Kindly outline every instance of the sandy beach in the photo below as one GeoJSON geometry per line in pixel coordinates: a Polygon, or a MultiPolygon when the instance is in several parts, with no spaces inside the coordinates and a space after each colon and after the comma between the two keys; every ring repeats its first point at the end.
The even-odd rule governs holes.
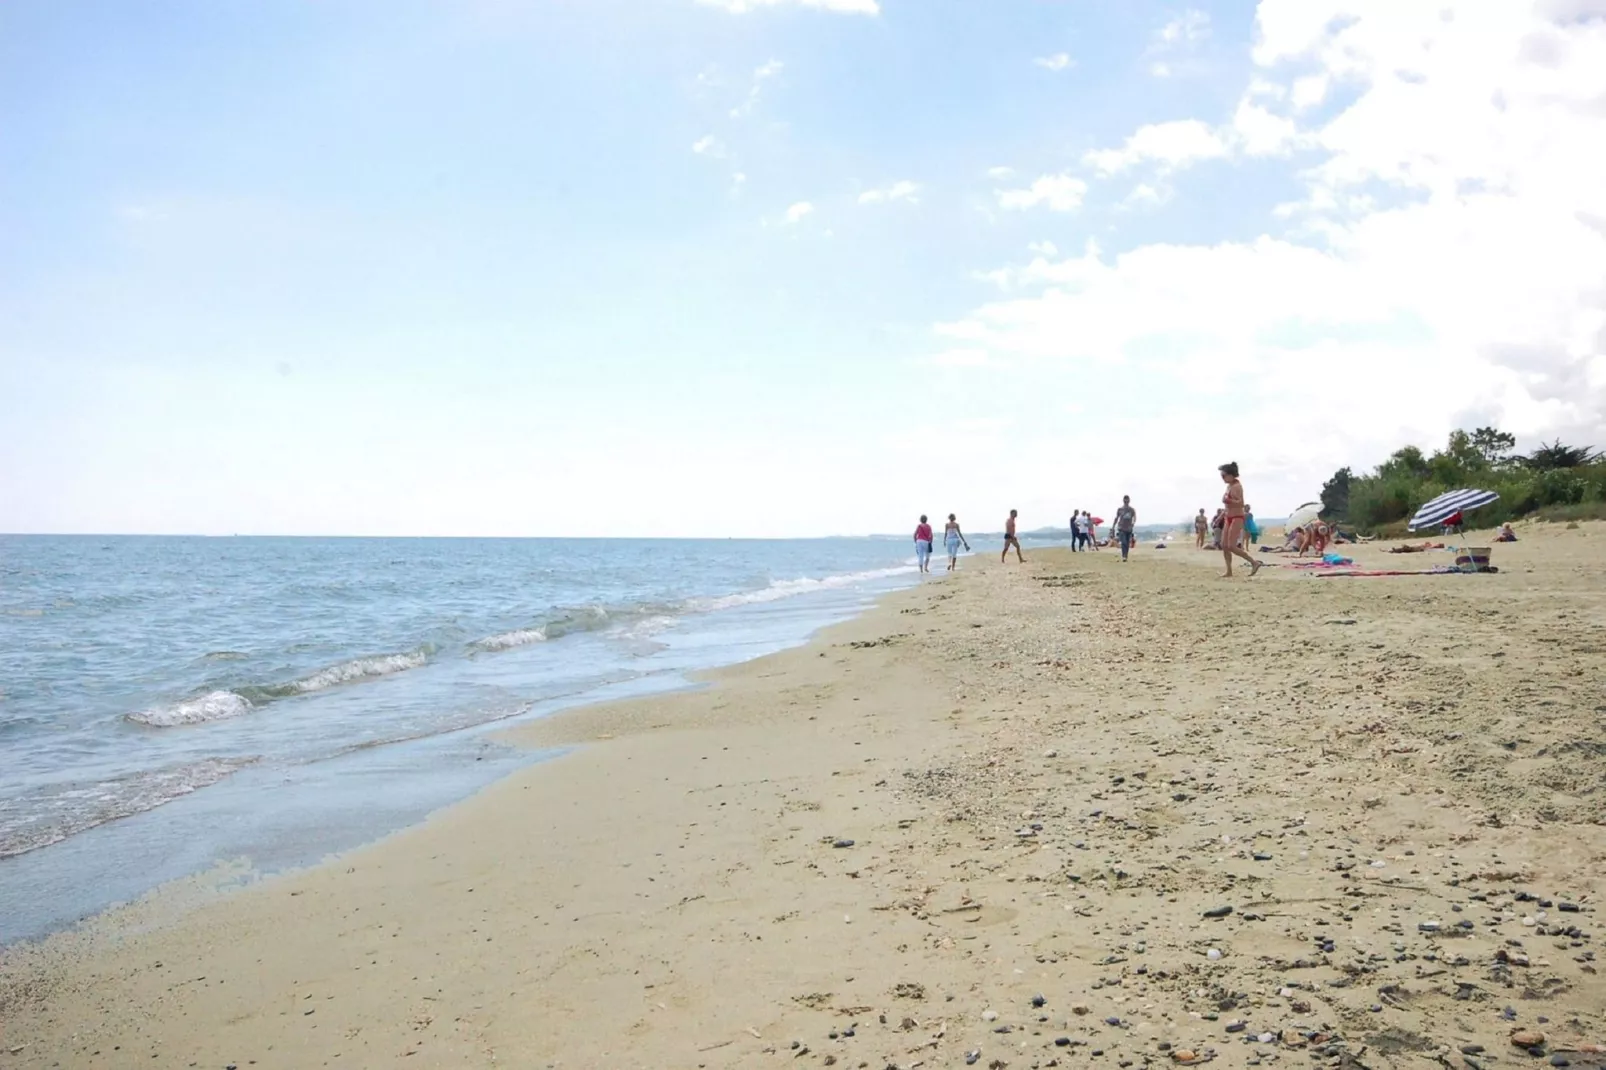
{"type": "MultiPolygon", "coordinates": [[[[1523,542],[1494,548],[1499,575],[1318,578],[1278,564],[1254,580],[1218,581],[1220,554],[1142,547],[1124,567],[1115,554],[1028,549],[1024,566],[979,556],[797,649],[720,672],[705,689],[562,714],[515,730],[520,745],[572,747],[389,839],[312,868],[215,894],[190,881],[37,944],[7,950],[0,971],[0,1067],[929,1067],[1129,1066],[1171,1064],[1501,1067],[1605,1064],[1606,982],[1598,971],[1606,877],[1606,525],[1520,527],[1523,542]]],[[[1418,569],[1448,563],[1448,554],[1385,556],[1381,545],[1341,549],[1369,567],[1418,569]]]]}

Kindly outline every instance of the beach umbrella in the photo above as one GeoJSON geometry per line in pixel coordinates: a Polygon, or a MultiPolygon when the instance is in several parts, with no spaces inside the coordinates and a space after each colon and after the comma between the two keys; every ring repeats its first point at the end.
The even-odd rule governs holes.
{"type": "Polygon", "coordinates": [[[1317,519],[1322,509],[1322,503],[1317,501],[1302,504],[1291,513],[1286,522],[1286,527],[1290,529],[1304,526],[1317,519]]]}
{"type": "Polygon", "coordinates": [[[1453,515],[1483,506],[1499,499],[1499,493],[1476,489],[1460,489],[1443,494],[1424,504],[1408,522],[1407,527],[1413,531],[1442,524],[1453,515]]]}
{"type": "Polygon", "coordinates": [[[1096,517],[1092,518],[1093,525],[1102,525],[1106,523],[1105,519],[1101,517],[1096,517]]]}

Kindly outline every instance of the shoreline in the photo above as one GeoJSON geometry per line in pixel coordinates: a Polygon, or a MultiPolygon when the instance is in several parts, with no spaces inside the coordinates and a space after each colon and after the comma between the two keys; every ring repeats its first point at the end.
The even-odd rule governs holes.
{"type": "Polygon", "coordinates": [[[1181,1048],[1239,1063],[1274,1053],[1412,1061],[1474,1042],[1503,1055],[1516,1025],[1545,1032],[1551,1050],[1606,1040],[1606,989],[1595,970],[1597,909],[1606,885],[1606,720],[1599,709],[1606,653],[1583,636],[1606,621],[1606,531],[1597,525],[1500,548],[1503,575],[1297,584],[1273,574],[1230,587],[1146,548],[1124,569],[1115,555],[1038,550],[1023,567],[974,556],[955,577],[898,591],[800,647],[699,675],[715,686],[562,712],[502,732],[521,746],[573,748],[368,847],[171,912],[145,903],[9,953],[0,969],[1,1066],[259,1065],[560,1066],[961,1065],[967,1052],[1021,1066],[1166,1061],[1181,1048]]]}
{"type": "MultiPolygon", "coordinates": [[[[626,660],[626,675],[586,681],[578,691],[529,698],[521,712],[375,742],[363,740],[324,756],[303,759],[259,754],[260,743],[235,758],[226,739],[208,762],[234,763],[230,773],[191,791],[176,791],[131,813],[96,818],[50,843],[0,859],[0,948],[49,936],[178,881],[205,875],[216,867],[264,876],[302,869],[417,825],[432,813],[466,799],[497,779],[547,756],[507,744],[501,736],[508,728],[578,706],[616,702],[691,688],[696,674],[806,643],[815,632],[864,611],[876,588],[895,591],[914,578],[912,565],[907,576],[874,577],[869,591],[833,586],[834,576],[800,598],[744,598],[685,617],[671,636],[626,660]]],[[[419,687],[416,678],[395,674],[331,692],[332,698],[385,703],[381,689],[419,687]]],[[[607,652],[616,656],[636,639],[625,635],[607,652]]],[[[424,671],[461,672],[448,661],[424,671]]],[[[215,730],[179,728],[173,738],[215,730]]],[[[583,643],[608,642],[585,632],[583,643]]],[[[499,666],[515,655],[495,654],[499,666]]],[[[583,647],[570,659],[586,657],[583,647]]]]}

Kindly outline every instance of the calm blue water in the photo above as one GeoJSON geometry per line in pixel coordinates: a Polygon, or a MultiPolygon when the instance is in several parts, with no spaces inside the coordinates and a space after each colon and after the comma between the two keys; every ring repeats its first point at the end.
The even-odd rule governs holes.
{"type": "Polygon", "coordinates": [[[238,852],[289,864],[315,849],[331,850],[468,793],[522,757],[492,743],[480,728],[582,702],[680,685],[687,671],[739,661],[799,642],[820,626],[852,615],[880,593],[915,580],[905,539],[753,541],[465,540],[36,537],[3,536],[0,545],[0,893],[9,909],[37,896],[69,899],[44,915],[0,925],[0,940],[26,934],[238,852]]]}

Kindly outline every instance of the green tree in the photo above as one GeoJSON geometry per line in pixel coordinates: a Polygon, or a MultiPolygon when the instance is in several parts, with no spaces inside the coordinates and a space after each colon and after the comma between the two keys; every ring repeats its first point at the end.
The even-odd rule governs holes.
{"type": "Polygon", "coordinates": [[[1536,471],[1548,471],[1581,467],[1595,460],[1597,456],[1592,447],[1575,447],[1565,446],[1558,440],[1548,445],[1542,444],[1540,448],[1524,458],[1525,465],[1536,471]]]}
{"type": "Polygon", "coordinates": [[[1350,485],[1353,474],[1349,466],[1338,470],[1322,487],[1320,497],[1325,515],[1334,520],[1348,520],[1350,485]]]}
{"type": "Polygon", "coordinates": [[[1382,478],[1399,477],[1423,478],[1430,474],[1431,468],[1428,460],[1416,446],[1408,445],[1396,451],[1378,468],[1377,475],[1382,478]]]}
{"type": "Polygon", "coordinates": [[[1515,447],[1516,441],[1514,436],[1492,427],[1483,427],[1474,431],[1471,436],[1471,444],[1491,466],[1499,466],[1507,461],[1515,447]]]}

